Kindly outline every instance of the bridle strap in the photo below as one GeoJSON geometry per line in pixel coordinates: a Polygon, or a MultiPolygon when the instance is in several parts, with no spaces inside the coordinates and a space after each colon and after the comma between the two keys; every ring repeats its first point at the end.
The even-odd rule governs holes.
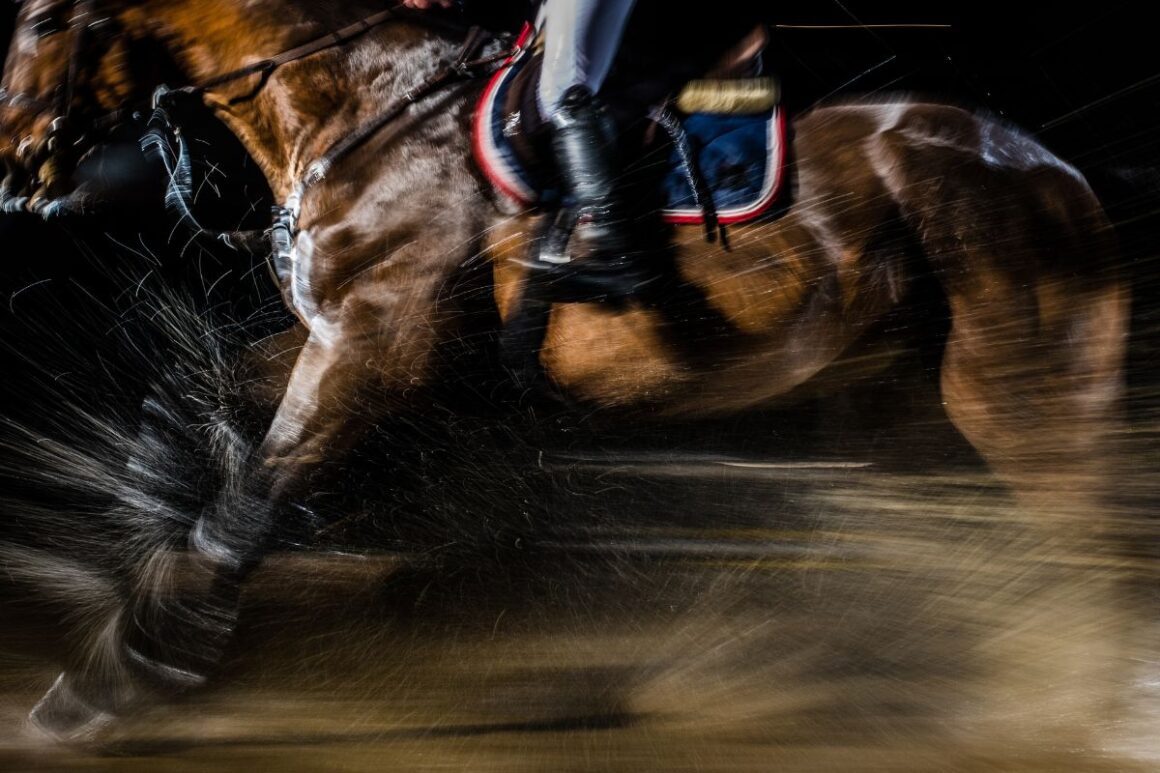
{"type": "MultiPolygon", "coordinates": [[[[96,14],[96,0],[74,0],[68,28],[73,35],[64,82],[57,88],[51,101],[20,92],[10,92],[0,88],[0,106],[40,114],[50,113],[52,120],[47,139],[50,152],[55,152],[63,144],[61,139],[79,141],[79,137],[70,137],[68,133],[76,129],[78,108],[76,101],[77,90],[83,71],[83,55],[93,36],[95,27],[103,21],[96,14]]],[[[91,120],[91,128],[101,128],[115,123],[123,118],[125,110],[117,110],[91,120]]]]}
{"type": "MultiPolygon", "coordinates": [[[[330,32],[277,55],[213,77],[201,83],[174,89],[170,92],[200,96],[217,87],[258,74],[267,75],[283,65],[300,60],[330,48],[339,47],[386,22],[411,16],[400,2],[390,8],[363,18],[338,30],[330,32]]],[[[96,0],[75,0],[69,27],[74,34],[65,84],[53,101],[46,101],[25,93],[0,91],[0,104],[15,108],[43,112],[54,110],[58,118],[66,118],[71,122],[75,115],[74,97],[82,66],[84,50],[89,41],[92,25],[97,19],[95,14],[96,0]]],[[[423,16],[423,23],[462,33],[466,26],[433,16],[423,16]]],[[[93,120],[98,126],[113,122],[127,113],[123,108],[93,120]]]]}
{"type": "Polygon", "coordinates": [[[64,89],[60,93],[60,104],[57,111],[59,116],[71,121],[75,114],[74,100],[81,67],[81,58],[89,39],[87,32],[89,28],[88,19],[93,16],[94,0],[78,0],[74,5],[70,26],[74,33],[71,47],[69,63],[64,89]]]}
{"type": "Polygon", "coordinates": [[[490,34],[478,27],[472,27],[456,59],[438,70],[425,81],[407,92],[378,116],[355,132],[332,145],[318,160],[311,164],[285,204],[274,207],[274,221],[270,234],[273,250],[273,262],[275,266],[288,265],[292,258],[293,245],[299,231],[299,219],[303,198],[312,187],[323,179],[336,164],[401,116],[411,106],[451,84],[472,79],[480,74],[479,68],[509,59],[518,53],[519,46],[493,55],[473,59],[492,38],[490,34]]]}
{"type": "Polygon", "coordinates": [[[214,77],[204,82],[182,90],[190,93],[199,94],[225,84],[257,74],[266,74],[285,64],[299,60],[330,48],[337,47],[396,17],[396,12],[402,5],[397,5],[391,8],[359,20],[352,24],[277,55],[214,77]]]}
{"type": "Polygon", "coordinates": [[[90,24],[87,20],[94,17],[95,0],[74,0],[69,23],[69,31],[73,32],[73,38],[70,48],[69,60],[64,83],[56,91],[53,99],[49,101],[21,92],[9,92],[5,89],[0,89],[0,104],[13,108],[33,111],[40,113],[54,111],[56,118],[72,118],[75,112],[74,102],[76,87],[81,71],[81,56],[89,40],[90,24]]]}
{"type": "MultiPolygon", "coordinates": [[[[169,196],[195,231],[218,239],[234,249],[250,252],[261,240],[258,232],[211,232],[201,228],[192,212],[192,186],[188,184],[189,164],[188,149],[168,111],[179,97],[203,97],[205,93],[222,85],[256,75],[267,76],[281,66],[342,45],[391,20],[412,17],[408,12],[400,13],[402,2],[270,58],[209,78],[201,83],[175,89],[159,88],[153,98],[154,113],[150,130],[142,141],[143,147],[160,155],[170,176],[169,196]]],[[[303,195],[335,165],[399,117],[413,105],[449,85],[477,77],[481,68],[509,58],[518,50],[506,49],[495,55],[475,58],[493,37],[478,26],[467,27],[436,16],[419,15],[424,24],[462,33],[466,29],[466,39],[456,59],[440,68],[426,80],[408,91],[370,122],[332,145],[318,160],[311,164],[286,206],[276,207],[275,223],[268,235],[273,237],[275,254],[280,253],[285,242],[291,242],[297,231],[298,210],[303,195]]],[[[0,104],[44,111],[57,108],[50,140],[59,145],[59,137],[72,128],[75,116],[74,98],[82,71],[82,58],[97,19],[95,12],[97,0],[74,0],[70,26],[74,34],[66,80],[54,105],[27,95],[0,93],[0,104]]],[[[127,111],[123,108],[92,120],[92,129],[121,119],[127,111]]]]}
{"type": "Polygon", "coordinates": [[[95,12],[95,0],[77,0],[73,5],[73,11],[70,21],[70,27],[73,32],[68,68],[64,87],[59,91],[55,117],[50,128],[48,140],[50,152],[55,152],[62,143],[61,139],[79,141],[78,137],[68,134],[76,130],[76,119],[77,109],[75,100],[82,67],[82,56],[90,40],[95,12]]]}

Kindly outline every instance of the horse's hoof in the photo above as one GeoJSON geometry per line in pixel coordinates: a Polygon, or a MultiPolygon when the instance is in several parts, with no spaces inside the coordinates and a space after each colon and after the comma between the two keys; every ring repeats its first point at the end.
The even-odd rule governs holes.
{"type": "Polygon", "coordinates": [[[56,743],[72,745],[90,743],[106,728],[115,721],[114,715],[93,706],[78,694],[72,685],[67,673],[61,673],[51,687],[29,713],[28,722],[31,728],[56,743]]]}

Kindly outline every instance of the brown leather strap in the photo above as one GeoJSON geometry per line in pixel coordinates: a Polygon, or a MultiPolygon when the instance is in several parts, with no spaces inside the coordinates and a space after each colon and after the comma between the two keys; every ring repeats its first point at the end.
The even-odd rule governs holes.
{"type": "Polygon", "coordinates": [[[316,161],[312,164],[303,183],[303,189],[308,188],[327,174],[335,164],[403,114],[410,106],[456,81],[469,80],[477,76],[479,68],[505,60],[513,55],[513,51],[507,49],[497,54],[480,58],[473,58],[493,37],[479,26],[473,26],[468,32],[466,39],[456,59],[438,70],[422,83],[411,89],[370,122],[333,145],[316,161]]]}
{"type": "Polygon", "coordinates": [[[227,72],[184,90],[190,93],[201,93],[227,83],[257,74],[270,72],[285,64],[302,59],[330,48],[337,47],[396,17],[396,12],[403,6],[399,4],[390,8],[359,20],[341,29],[327,34],[270,58],[227,72]]]}

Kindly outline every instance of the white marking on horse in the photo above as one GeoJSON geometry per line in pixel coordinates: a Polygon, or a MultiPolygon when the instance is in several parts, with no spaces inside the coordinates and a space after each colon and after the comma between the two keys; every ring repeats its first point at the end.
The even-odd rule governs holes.
{"type": "Polygon", "coordinates": [[[290,252],[291,273],[290,282],[291,299],[297,313],[309,327],[313,328],[315,318],[319,316],[320,311],[313,292],[310,277],[314,247],[314,242],[308,231],[303,231],[295,239],[290,252]]]}
{"type": "Polygon", "coordinates": [[[911,104],[903,102],[895,102],[897,103],[878,105],[874,111],[878,114],[879,124],[879,133],[885,133],[896,129],[902,117],[911,104]]]}
{"type": "Polygon", "coordinates": [[[39,42],[39,38],[34,34],[29,31],[24,31],[17,39],[17,49],[21,55],[35,58],[38,54],[39,42]]]}
{"type": "Polygon", "coordinates": [[[1046,167],[1055,168],[1083,182],[1085,178],[1075,167],[1059,158],[1036,140],[1018,129],[1005,126],[996,122],[984,122],[981,128],[980,139],[981,156],[985,163],[993,167],[1027,171],[1037,168],[1046,167]]]}

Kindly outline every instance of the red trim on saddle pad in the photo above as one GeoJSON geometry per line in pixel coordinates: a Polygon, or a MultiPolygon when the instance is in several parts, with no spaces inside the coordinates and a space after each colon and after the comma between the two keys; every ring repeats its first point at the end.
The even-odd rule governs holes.
{"type": "Polygon", "coordinates": [[[484,90],[476,107],[473,119],[473,140],[472,145],[476,162],[491,184],[502,194],[518,205],[525,207],[530,206],[534,200],[534,193],[500,164],[496,163],[492,154],[485,144],[486,138],[490,136],[489,124],[492,118],[496,94],[500,86],[509,73],[510,67],[524,55],[525,47],[532,39],[535,30],[531,24],[525,23],[516,40],[517,49],[494,74],[484,90]]]}

